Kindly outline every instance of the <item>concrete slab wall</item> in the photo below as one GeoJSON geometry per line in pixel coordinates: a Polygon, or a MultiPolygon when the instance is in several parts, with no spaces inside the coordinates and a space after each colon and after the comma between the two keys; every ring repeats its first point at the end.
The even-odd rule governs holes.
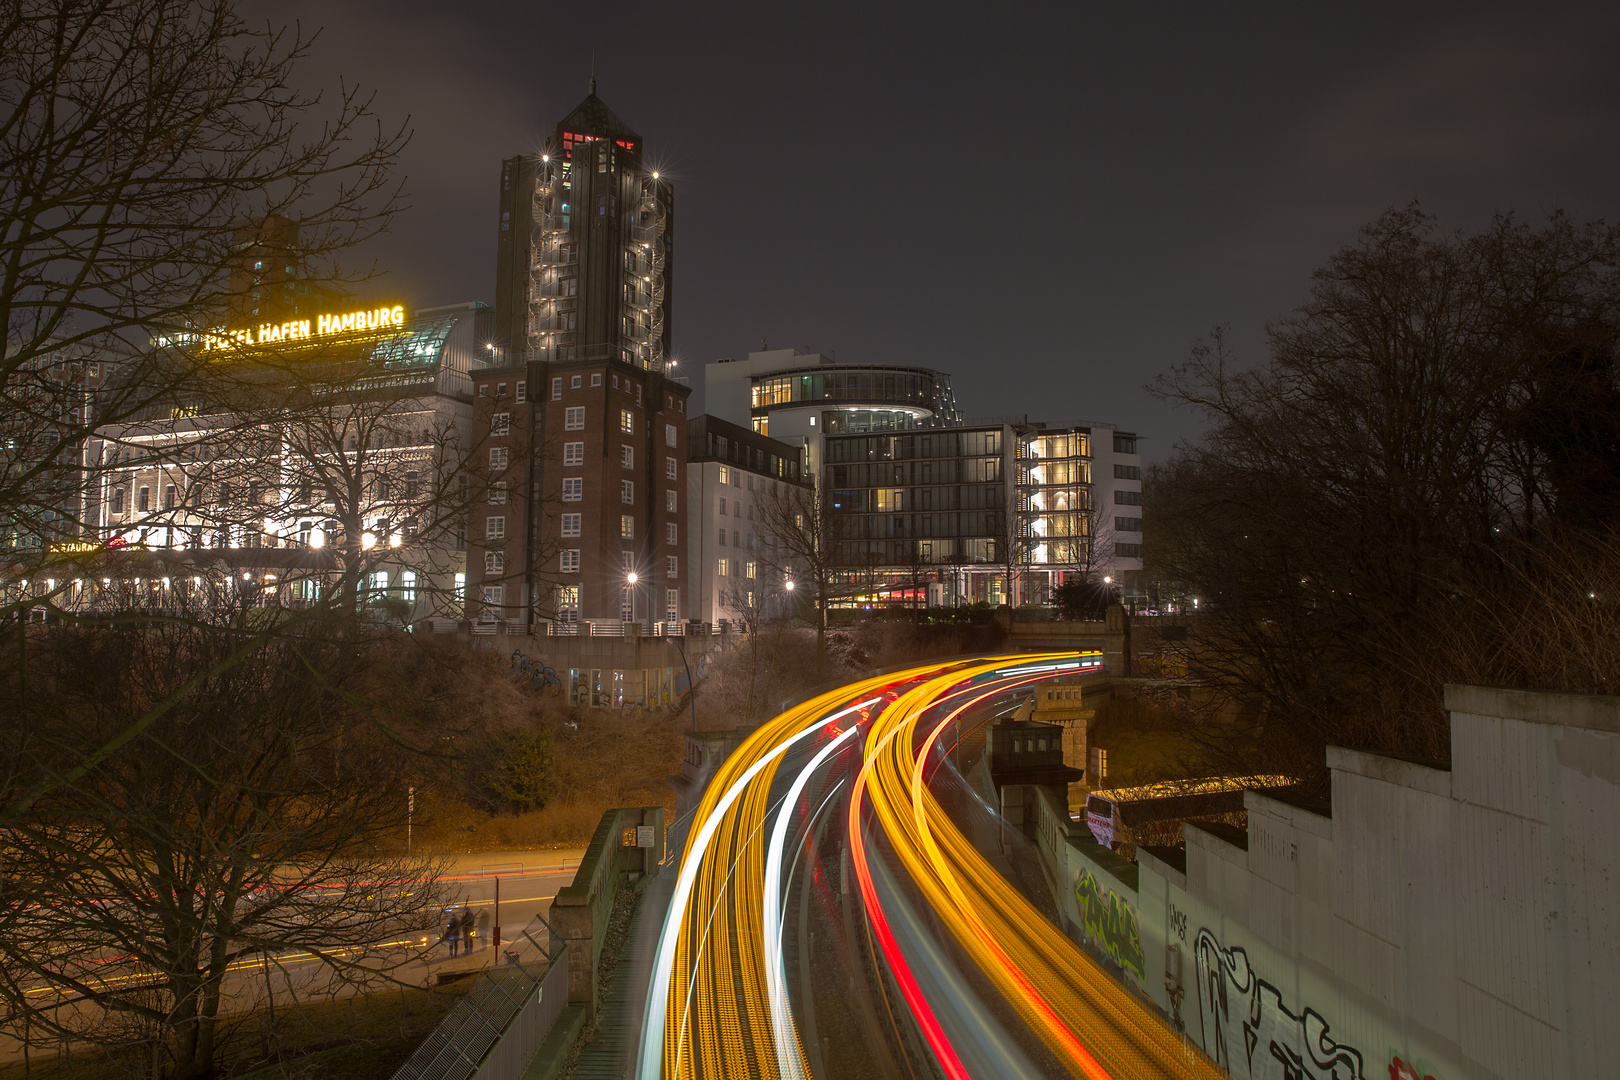
{"type": "Polygon", "coordinates": [[[1620,1070],[1620,1031],[1611,1019],[1620,997],[1620,699],[1450,686],[1453,756],[1449,765],[1336,748],[1328,750],[1333,779],[1331,808],[1248,792],[1248,833],[1188,825],[1183,864],[1173,854],[1142,852],[1137,896],[1150,995],[1196,1042],[1236,1077],[1402,1080],[1616,1075],[1620,1070]]]}

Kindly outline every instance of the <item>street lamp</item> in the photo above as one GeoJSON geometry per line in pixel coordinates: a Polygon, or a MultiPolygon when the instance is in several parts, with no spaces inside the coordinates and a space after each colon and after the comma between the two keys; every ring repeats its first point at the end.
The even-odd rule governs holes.
{"type": "Polygon", "coordinates": [[[364,550],[369,550],[375,546],[377,542],[377,538],[375,534],[370,532],[366,532],[362,534],[361,545],[364,550]]]}

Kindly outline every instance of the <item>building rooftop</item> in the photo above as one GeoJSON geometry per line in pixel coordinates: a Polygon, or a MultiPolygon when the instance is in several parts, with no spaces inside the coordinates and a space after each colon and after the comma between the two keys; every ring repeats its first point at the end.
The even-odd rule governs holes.
{"type": "Polygon", "coordinates": [[[560,122],[559,127],[562,131],[606,138],[632,140],[639,143],[641,137],[597,96],[593,76],[590,94],[560,122]]]}

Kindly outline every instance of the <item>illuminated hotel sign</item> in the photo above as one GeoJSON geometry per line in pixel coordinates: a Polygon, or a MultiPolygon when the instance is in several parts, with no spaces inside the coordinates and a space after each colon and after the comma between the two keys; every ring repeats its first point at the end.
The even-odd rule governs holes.
{"type": "Polygon", "coordinates": [[[323,314],[312,320],[306,319],[232,329],[214,328],[196,334],[178,333],[154,338],[154,345],[161,347],[200,344],[203,351],[229,350],[251,346],[306,342],[326,338],[335,338],[404,327],[406,310],[401,304],[333,315],[323,314]]]}

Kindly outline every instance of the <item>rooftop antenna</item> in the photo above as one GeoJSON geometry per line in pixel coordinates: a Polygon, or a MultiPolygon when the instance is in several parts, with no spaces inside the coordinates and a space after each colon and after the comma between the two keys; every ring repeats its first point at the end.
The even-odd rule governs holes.
{"type": "Polygon", "coordinates": [[[594,70],[595,62],[595,52],[593,48],[591,63],[590,94],[595,95],[597,91],[597,81],[594,70]]]}

